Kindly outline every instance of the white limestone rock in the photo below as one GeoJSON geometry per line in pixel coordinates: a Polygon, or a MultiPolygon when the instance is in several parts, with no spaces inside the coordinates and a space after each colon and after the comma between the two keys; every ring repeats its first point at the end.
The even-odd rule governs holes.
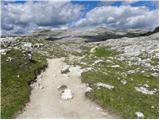
{"type": "Polygon", "coordinates": [[[71,90],[67,88],[67,89],[64,90],[61,94],[61,99],[64,100],[68,100],[73,98],[73,94],[71,90]]]}
{"type": "Polygon", "coordinates": [[[135,87],[135,88],[137,91],[142,93],[145,94],[151,95],[156,93],[158,91],[156,90],[150,90],[147,88],[143,86],[139,86],[141,87],[135,87]]]}
{"type": "Polygon", "coordinates": [[[100,82],[95,85],[98,87],[103,87],[111,90],[112,89],[115,87],[113,85],[105,84],[100,82]]]}
{"type": "Polygon", "coordinates": [[[138,118],[144,118],[144,114],[141,112],[137,112],[135,113],[137,117],[138,118]]]}

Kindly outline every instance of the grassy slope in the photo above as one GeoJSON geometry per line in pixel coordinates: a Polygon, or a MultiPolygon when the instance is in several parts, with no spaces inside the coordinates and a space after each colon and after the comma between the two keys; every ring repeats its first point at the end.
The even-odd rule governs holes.
{"type": "MultiPolygon", "coordinates": [[[[92,54],[88,53],[84,59],[82,61],[88,64],[85,65],[87,66],[82,65],[82,67],[92,67],[93,69],[87,72],[82,73],[82,81],[90,84],[90,85],[93,89],[92,91],[87,93],[86,95],[91,99],[99,104],[103,107],[106,108],[110,108],[115,112],[119,113],[124,118],[136,118],[135,112],[141,111],[140,112],[144,113],[146,119],[147,118],[158,118],[158,91],[156,94],[152,95],[147,95],[139,92],[134,89],[135,86],[143,85],[146,83],[150,86],[150,90],[154,88],[158,89],[158,76],[156,77],[150,74],[154,72],[153,71],[142,66],[135,65],[129,66],[128,61],[122,60],[124,61],[121,61],[117,59],[119,54],[120,53],[113,50],[103,48],[99,48],[92,54]],[[94,84],[98,82],[100,82],[108,84],[114,85],[115,88],[113,90],[109,90],[105,88],[103,88],[97,89],[94,84]],[[127,74],[127,71],[131,70],[135,70],[139,68],[139,72],[131,74],[127,74]],[[93,62],[98,59],[101,59],[105,62],[96,63],[98,64],[93,64],[93,62]],[[126,80],[128,84],[124,85],[123,85],[120,80],[126,80]],[[112,68],[111,65],[120,65],[120,67],[116,68],[112,68]],[[146,71],[142,74],[141,71],[146,71]],[[154,108],[150,107],[154,106],[154,108]]],[[[154,58],[154,65],[158,65],[157,59],[156,61],[154,58]]]]}
{"type": "Polygon", "coordinates": [[[4,92],[1,93],[2,97],[1,117],[4,118],[11,118],[17,111],[22,109],[23,108],[25,104],[29,99],[30,90],[29,83],[36,78],[37,74],[39,74],[41,70],[45,68],[47,66],[47,62],[45,58],[40,55],[35,53],[33,55],[33,60],[36,62],[31,63],[22,52],[22,51],[12,49],[14,50],[9,51],[7,55],[2,55],[1,58],[1,67],[2,71],[1,75],[2,82],[1,86],[3,87],[0,89],[4,92]],[[8,57],[14,58],[13,59],[12,61],[6,61],[8,57]],[[19,78],[18,76],[19,74],[19,78]]]}

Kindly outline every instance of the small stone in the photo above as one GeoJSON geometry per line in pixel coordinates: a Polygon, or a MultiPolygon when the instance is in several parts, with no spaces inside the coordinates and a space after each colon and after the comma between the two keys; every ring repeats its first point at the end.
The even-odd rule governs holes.
{"type": "Polygon", "coordinates": [[[87,87],[86,90],[86,92],[89,92],[93,90],[91,87],[87,87]]]}
{"type": "Polygon", "coordinates": [[[59,91],[62,91],[68,88],[67,87],[66,85],[62,85],[57,88],[59,91]]]}
{"type": "Polygon", "coordinates": [[[143,86],[148,88],[150,86],[147,84],[143,84],[145,85],[143,86]]]}
{"type": "Polygon", "coordinates": [[[67,65],[63,67],[61,71],[62,74],[66,74],[66,73],[70,72],[69,67],[71,66],[67,65]]]}
{"type": "Polygon", "coordinates": [[[138,118],[144,118],[144,114],[141,112],[137,112],[135,113],[137,117],[138,118]]]}
{"type": "Polygon", "coordinates": [[[109,89],[113,89],[114,87],[114,86],[107,84],[105,84],[100,82],[96,84],[98,88],[99,87],[103,87],[109,89]]]}
{"type": "Polygon", "coordinates": [[[101,110],[101,108],[97,107],[96,108],[97,110],[101,110]]]}
{"type": "Polygon", "coordinates": [[[110,66],[113,68],[121,67],[118,65],[112,65],[114,66],[110,66]]]}
{"type": "Polygon", "coordinates": [[[152,109],[156,108],[154,107],[156,106],[151,106],[152,109]]]}
{"type": "Polygon", "coordinates": [[[131,74],[135,73],[135,70],[130,70],[126,73],[131,74]]]}
{"type": "Polygon", "coordinates": [[[121,80],[121,83],[124,85],[128,84],[127,83],[127,81],[125,80],[121,80]]]}

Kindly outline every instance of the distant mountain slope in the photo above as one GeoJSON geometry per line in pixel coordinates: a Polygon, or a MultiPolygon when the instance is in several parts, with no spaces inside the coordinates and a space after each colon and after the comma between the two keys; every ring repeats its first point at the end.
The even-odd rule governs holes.
{"type": "Polygon", "coordinates": [[[58,40],[76,39],[80,39],[86,42],[91,42],[104,41],[108,39],[115,39],[125,37],[130,37],[128,38],[143,36],[147,36],[157,32],[159,32],[159,27],[156,27],[153,31],[149,31],[138,29],[119,30],[110,30],[106,28],[102,27],[97,27],[99,28],[87,29],[74,29],[56,30],[45,30],[47,29],[41,30],[35,31],[35,32],[29,35],[30,36],[35,37],[40,39],[51,40],[51,41],[58,40]]]}

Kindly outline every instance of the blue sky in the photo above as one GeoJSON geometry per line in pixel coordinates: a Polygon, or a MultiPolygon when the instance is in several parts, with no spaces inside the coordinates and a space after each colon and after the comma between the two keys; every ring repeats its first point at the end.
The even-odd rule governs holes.
{"type": "Polygon", "coordinates": [[[2,5],[2,33],[11,33],[20,34],[27,33],[34,30],[34,29],[45,28],[53,29],[57,28],[84,27],[88,28],[89,27],[93,27],[102,26],[114,29],[122,29],[135,28],[152,29],[156,26],[158,26],[158,22],[159,16],[158,17],[159,10],[158,1],[149,0],[141,1],[136,0],[124,1],[84,1],[86,0],[77,1],[71,0],[58,2],[54,0],[46,1],[48,0],[42,1],[34,1],[30,0],[26,1],[20,0],[3,0],[2,5]]]}

